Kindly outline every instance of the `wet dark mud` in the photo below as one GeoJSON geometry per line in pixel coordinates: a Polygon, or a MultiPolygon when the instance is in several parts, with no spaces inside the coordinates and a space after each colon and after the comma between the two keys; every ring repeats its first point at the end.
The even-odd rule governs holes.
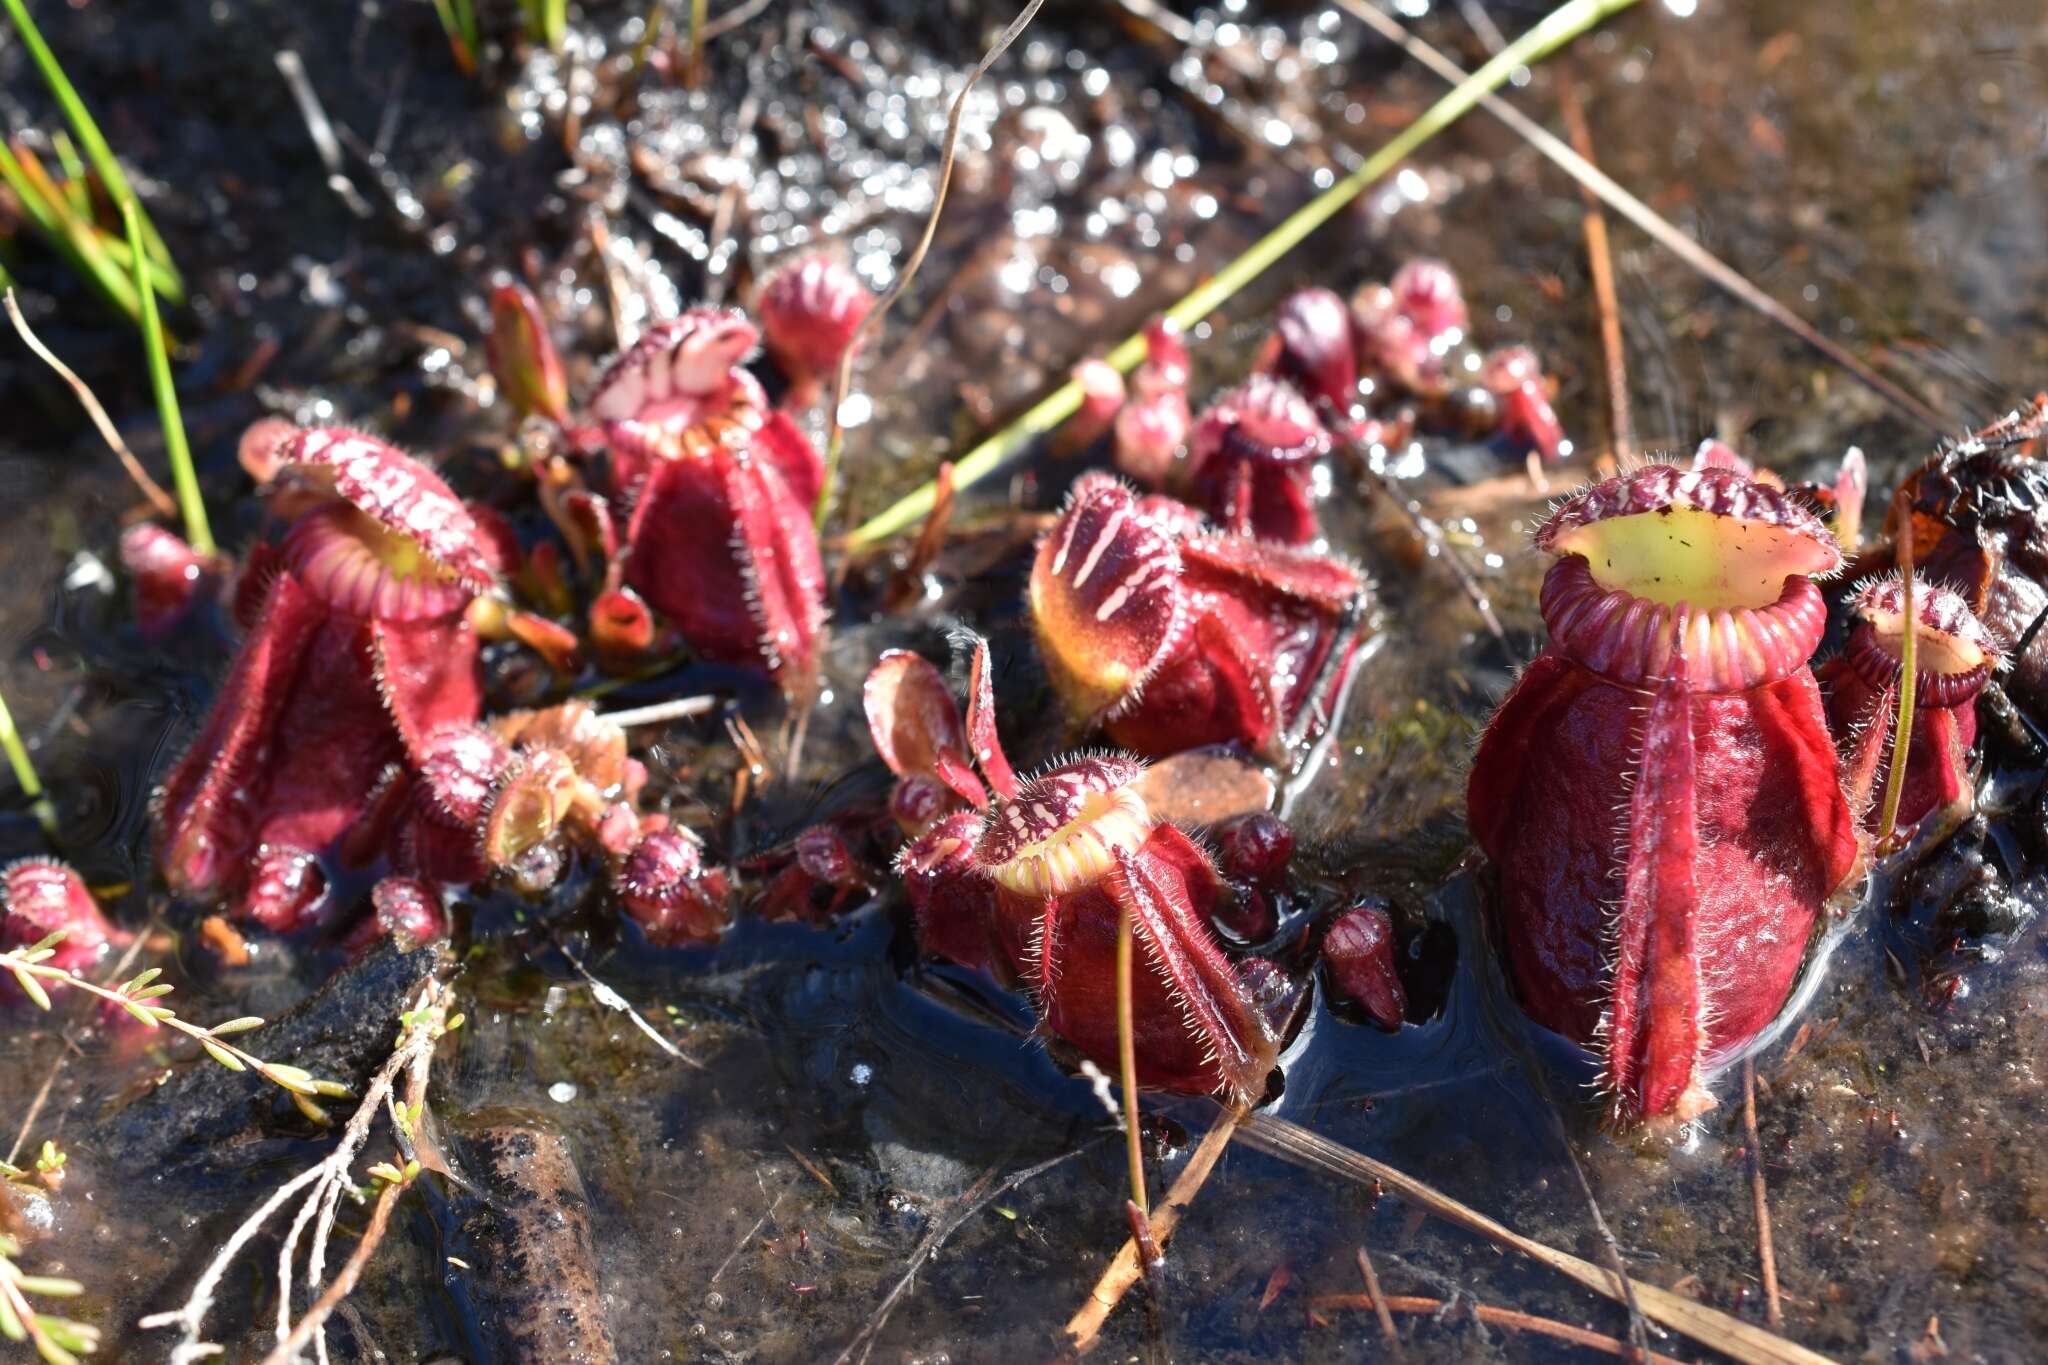
{"type": "MultiPolygon", "coordinates": [[[[469,1189],[435,1173],[411,1199],[331,1336],[339,1359],[541,1359],[503,1321],[557,1290],[594,1360],[830,1361],[869,1323],[928,1234],[1012,1171],[1073,1155],[976,1209],[922,1267],[872,1342],[876,1360],[1042,1360],[1124,1232],[1122,1154],[1090,1086],[1028,1036],[1029,1012],[978,975],[918,960],[906,910],[887,893],[824,928],[743,920],[716,948],[653,950],[624,928],[587,871],[546,903],[481,893],[457,913],[462,1031],[435,1063],[433,1117],[469,1189]],[[589,1229],[541,1255],[579,1262],[550,1286],[519,1267],[521,1200],[543,1187],[589,1229]],[[594,994],[580,961],[688,1056],[672,1058],[594,994]],[[500,1171],[488,1135],[510,1131],[555,1166],[500,1171]]],[[[507,14],[477,79],[455,73],[430,5],[36,3],[34,13],[132,167],[192,286],[179,384],[216,530],[232,549],[261,526],[233,442],[259,414],[362,424],[435,457],[463,491],[488,497],[513,431],[483,363],[484,290],[497,271],[536,285],[580,387],[626,328],[701,296],[740,300],[776,258],[827,242],[882,285],[929,207],[946,99],[1001,17],[959,4],[774,5],[715,44],[698,90],[650,71],[630,120],[600,100],[641,6],[582,6],[570,63],[511,55],[507,14]],[[276,61],[294,51],[344,143],[337,194],[276,61]]],[[[1675,1139],[1606,1136],[1584,1059],[1521,1020],[1489,956],[1462,809],[1464,770],[1482,719],[1538,638],[1529,529],[1547,504],[1489,449],[1432,444],[1400,475],[1480,569],[1508,629],[1497,643],[1384,505],[1340,507],[1331,537],[1375,574],[1383,632],[1324,771],[1297,808],[1310,910],[1371,892],[1454,951],[1440,1009],[1390,1035],[1310,1005],[1272,1112],[1392,1163],[1550,1244],[1599,1258],[1568,1142],[1634,1273],[1755,1321],[1763,1318],[1739,1091],[1675,1139]]],[[[2004,410],[2048,377],[2047,32],[2026,0],[1814,6],[1646,2],[1508,93],[1551,126],[1567,75],[1586,104],[1601,165],[1773,295],[1922,395],[1959,429],[2004,410]]],[[[926,269],[863,363],[868,403],[848,435],[849,514],[870,515],[1213,270],[1437,96],[1440,87],[1340,14],[1298,4],[1192,11],[1199,51],[1108,6],[1055,5],[977,92],[951,204],[926,269]]],[[[1994,739],[1984,819],[1844,932],[1802,1012],[1756,1060],[1759,1124],[1790,1336],[1842,1359],[2027,1359],[2048,1331],[2048,1157],[2043,1147],[2042,763],[1994,739]]],[[[233,642],[217,619],[150,646],[129,625],[112,549],[135,497],[59,385],[10,341],[0,345],[0,681],[60,802],[65,855],[150,939],[190,1018],[267,1013],[271,1053],[357,1079],[396,1031],[397,990],[367,991],[346,1030],[298,1037],[286,1012],[338,970],[330,946],[262,943],[248,967],[222,969],[150,875],[147,799],[197,726],[233,642]]],[[[113,1359],[161,1357],[134,1319],[169,1306],[241,1214],[325,1147],[280,1096],[189,1053],[88,1034],[58,1068],[80,1010],[0,1021],[0,1149],[58,1067],[34,1131],[73,1154],[55,1229],[30,1248],[36,1270],[80,1277],[113,1359]]],[[[1311,1311],[1313,1295],[1356,1292],[1361,1242],[1390,1292],[1504,1305],[1623,1335],[1621,1311],[1396,1201],[1235,1148],[1182,1225],[1157,1315],[1127,1303],[1102,1351],[1190,1360],[1363,1360],[1378,1350],[1369,1314],[1311,1311]]],[[[1602,444],[1601,365],[1575,188],[1503,130],[1474,115],[1195,333],[1196,394],[1239,373],[1284,291],[1311,281],[1347,291],[1422,252],[1455,265],[1486,340],[1529,342],[1561,376],[1560,410],[1580,447],[1602,444]]],[[[916,611],[884,615],[880,569],[849,577],[801,772],[727,818],[739,757],[720,725],[676,724],[643,751],[675,814],[736,863],[887,790],[852,699],[878,650],[905,645],[942,659],[954,625],[990,635],[1012,754],[1036,763],[1065,744],[1018,609],[1030,512],[1050,508],[1077,466],[1038,456],[975,491],[916,611]]],[[[1929,449],[1931,435],[1630,230],[1616,228],[1616,263],[1639,442],[1678,452],[1713,434],[1788,477],[1811,477],[1860,445],[1881,491],[1929,449]]],[[[146,464],[163,462],[135,336],[32,242],[0,246],[37,330],[93,384],[146,464]]],[[[1563,1360],[1574,1350],[1452,1312],[1405,1324],[1411,1359],[1563,1360]]],[[[215,1330],[237,1360],[268,1348],[273,1256],[259,1252],[224,1295],[215,1330]]],[[[729,671],[695,666],[617,691],[613,704],[735,688],[763,736],[782,722],[776,702],[729,671]]],[[[1518,32],[1537,7],[1430,5],[1420,27],[1470,65],[1485,55],[1467,9],[1518,32]]],[[[12,41],[0,45],[0,118],[51,127],[43,90],[12,41]]],[[[18,802],[0,812],[0,860],[49,848],[18,802]]],[[[1190,1147],[1214,1110],[1161,1103],[1159,1146],[1190,1147]]],[[[504,703],[545,682],[508,663],[493,678],[504,703]]]]}

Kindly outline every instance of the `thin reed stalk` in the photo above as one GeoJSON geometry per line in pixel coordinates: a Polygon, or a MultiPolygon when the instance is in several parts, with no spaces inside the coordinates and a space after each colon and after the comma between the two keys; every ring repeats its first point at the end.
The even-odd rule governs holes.
{"type": "Polygon", "coordinates": [[[140,299],[146,356],[174,484],[189,543],[197,553],[210,558],[218,554],[196,477],[170,369],[167,343],[156,306],[155,295],[144,280],[139,212],[131,200],[121,205],[130,243],[136,250],[135,288],[140,299]]]}
{"type": "Polygon", "coordinates": [[[56,815],[6,702],[4,694],[0,694],[0,748],[4,750],[17,782],[24,794],[30,798],[32,812],[47,834],[55,835],[56,829],[56,815]]]}
{"type": "MultiPolygon", "coordinates": [[[[1637,0],[1568,0],[1443,97],[1347,176],[1300,209],[1222,269],[1165,311],[1165,318],[1185,332],[1241,290],[1437,134],[1457,121],[1520,68],[1536,63],[1608,17],[1631,7],[1637,0]]],[[[1083,397],[1079,385],[1070,380],[954,462],[954,488],[962,490],[980,481],[1077,410],[1083,397]]],[[[936,488],[929,482],[855,530],[848,541],[855,549],[878,541],[922,520],[931,508],[936,488]]],[[[1104,358],[1119,371],[1130,372],[1145,356],[1146,342],[1142,331],[1127,338],[1104,358]]]]}

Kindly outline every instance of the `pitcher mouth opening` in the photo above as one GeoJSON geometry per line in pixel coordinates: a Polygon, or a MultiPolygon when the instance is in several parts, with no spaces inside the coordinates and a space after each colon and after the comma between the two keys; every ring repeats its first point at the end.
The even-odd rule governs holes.
{"type": "Polygon", "coordinates": [[[1823,577],[1838,570],[1843,560],[1838,543],[1818,517],[1784,492],[1723,468],[1684,470],[1661,464],[1597,484],[1568,499],[1536,533],[1537,547],[1561,556],[1583,555],[1600,584],[1668,607],[1687,603],[1696,610],[1762,609],[1777,601],[1787,576],[1823,577]]]}
{"type": "MultiPolygon", "coordinates": [[[[1990,630],[1978,619],[1960,593],[1938,583],[1919,582],[1915,589],[1915,675],[1922,699],[1931,706],[1954,706],[1975,697],[2001,661],[2001,651],[1990,630]]],[[[1895,576],[1864,584],[1851,605],[1857,622],[1844,653],[1850,665],[1866,684],[1879,689],[1895,682],[1901,673],[1905,616],[1903,583],[1895,576]]]]}
{"type": "Polygon", "coordinates": [[[283,550],[295,576],[316,596],[334,610],[351,615],[398,621],[433,619],[463,609],[475,593],[412,537],[386,527],[370,515],[338,501],[303,515],[288,536],[283,550]]]}
{"type": "Polygon", "coordinates": [[[1114,868],[1119,854],[1134,855],[1153,831],[1154,822],[1144,799],[1131,784],[1143,767],[1130,759],[1103,757],[1069,763],[1031,782],[989,814],[976,859],[989,867],[999,886],[1037,900],[1066,894],[1092,884],[1114,868]]]}
{"type": "Polygon", "coordinates": [[[1698,691],[1740,691],[1777,680],[1806,665],[1825,628],[1825,607],[1810,579],[1839,569],[1841,550],[1818,517],[1784,493],[1725,469],[1684,470],[1654,465],[1590,487],[1562,504],[1535,536],[1537,547],[1562,556],[1545,581],[1541,608],[1556,647],[1618,683],[1648,685],[1680,676],[1698,691]]]}
{"type": "Polygon", "coordinates": [[[1616,683],[1646,687],[1678,678],[1698,692],[1738,692],[1775,682],[1804,667],[1821,641],[1826,622],[1825,604],[1816,586],[1802,575],[1786,579],[1775,599],[1765,606],[1703,609],[1685,601],[1670,605],[1600,584],[1584,556],[1574,555],[1553,566],[1544,582],[1541,609],[1555,649],[1616,683]]]}

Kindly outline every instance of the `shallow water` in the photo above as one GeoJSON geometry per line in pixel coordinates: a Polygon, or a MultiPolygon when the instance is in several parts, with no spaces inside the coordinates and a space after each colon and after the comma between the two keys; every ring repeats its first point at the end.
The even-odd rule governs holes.
{"type": "MultiPolygon", "coordinates": [[[[233,461],[234,435],[262,411],[363,423],[438,455],[466,490],[486,487],[507,421],[480,398],[482,289],[493,269],[532,273],[582,374],[613,346],[615,325],[585,224],[603,211],[627,326],[707,291],[735,297],[777,252],[830,236],[880,283],[928,204],[946,96],[991,26],[888,2],[815,12],[780,4],[717,45],[703,90],[648,93],[632,128],[584,110],[572,160],[562,125],[580,87],[547,61],[457,78],[427,7],[112,5],[34,7],[117,148],[158,184],[150,203],[194,287],[185,408],[223,542],[242,545],[261,522],[233,461]],[[383,152],[393,194],[359,155],[345,164],[365,217],[329,189],[271,55],[298,50],[331,118],[383,152]],[[735,228],[722,255],[707,225],[729,183],[735,228]]],[[[465,917],[464,1034],[435,1067],[434,1111],[451,1141],[512,1121],[562,1133],[587,1189],[605,1310],[622,1359],[828,1360],[856,1337],[963,1190],[1073,1151],[963,1222],[873,1341],[878,1359],[1042,1359],[1122,1235],[1123,1156],[1089,1087],[1020,1036],[1029,1016],[975,974],[917,963],[907,917],[887,896],[825,929],[745,922],[715,949],[657,952],[626,938],[595,890],[536,906],[482,897],[465,917]],[[699,1065],[673,1061],[594,997],[562,946],[661,1025],[699,1065]]],[[[1512,95],[1550,124],[1564,72],[1584,96],[1602,165],[1764,288],[1964,422],[2002,410],[2048,374],[2044,21],[2025,3],[1705,4],[1643,4],[1512,95]]],[[[1372,890],[1456,937],[1456,971],[1440,1014],[1389,1036],[1312,1007],[1272,1111],[1404,1169],[1546,1243],[1599,1256],[1568,1142],[1634,1273],[1762,1321],[1738,1092],[1677,1140],[1604,1137],[1581,1060],[1522,1022],[1489,963],[1461,818],[1462,771],[1478,724],[1533,640],[1536,560],[1519,538],[1543,504],[1479,451],[1438,449],[1412,489],[1488,566],[1511,646],[1498,645],[1384,509],[1341,512],[1332,535],[1379,578],[1387,639],[1358,685],[1335,758],[1298,809],[1314,903],[1372,890]]],[[[1078,7],[1055,7],[979,91],[947,220],[919,283],[872,350],[873,416],[849,433],[850,499],[866,515],[1180,293],[1439,93],[1351,22],[1303,5],[1196,17],[1204,54],[1078,7]]],[[[1963,929],[1935,913],[1945,862],[1848,932],[1793,1034],[1758,1057],[1759,1117],[1789,1336],[1836,1357],[1902,1358],[1931,1328],[1957,1359],[2021,1359],[2048,1330],[2048,1162],[2043,1161],[2039,774],[2000,763],[2009,804],[1976,836],[2017,889],[1963,929]]],[[[191,1017],[279,1012],[334,968],[332,952],[270,947],[245,971],[219,971],[147,877],[147,794],[191,733],[227,654],[224,632],[143,648],[105,565],[131,494],[59,388],[12,345],[0,349],[0,489],[9,500],[0,679],[65,810],[62,847],[153,939],[191,1017]]],[[[1308,1296],[1358,1290],[1355,1248],[1370,1245],[1387,1290],[1504,1305],[1622,1334],[1622,1311],[1397,1201],[1234,1148],[1184,1223],[1153,1324],[1134,1298],[1112,1321],[1110,1350],[1191,1359],[1357,1359],[1375,1350],[1369,1316],[1310,1313],[1308,1296]]],[[[1488,341],[1528,340],[1563,374],[1562,412],[1581,445],[1598,446],[1603,401],[1576,190],[1504,131],[1475,115],[1196,334],[1197,392],[1239,371],[1280,292],[1311,281],[1346,291],[1424,250],[1458,268],[1488,341]]],[[[259,1083],[222,1074],[227,1160],[138,1162],[95,1124],[154,1065],[92,1037],[60,1071],[35,1130],[73,1153],[57,1233],[31,1250],[35,1270],[78,1275],[114,1358],[160,1358],[133,1319],[177,1301],[209,1248],[266,1189],[315,1157],[311,1128],[259,1083]]],[[[1616,227],[1616,260],[1639,439],[1679,450],[1712,433],[1796,477],[1861,444],[1885,489],[1928,436],[1633,231],[1616,227]]],[[[966,619],[992,635],[1012,754],[1033,763],[1061,745],[1016,607],[1024,563],[961,537],[915,616],[885,618],[856,581],[798,783],[774,785],[737,821],[721,825],[738,759],[720,728],[675,726],[648,755],[683,817],[738,860],[885,786],[848,701],[878,649],[904,643],[943,658],[947,627],[966,619]]],[[[342,1359],[493,1358],[478,1289],[491,1250],[466,1241],[464,1191],[429,1178],[332,1336],[342,1359]]],[[[36,326],[97,388],[146,462],[161,461],[133,339],[41,253],[23,247],[17,269],[36,326]]],[[[1572,1350],[1451,1315],[1404,1326],[1421,1359],[1565,1359],[1572,1350]]],[[[0,1070],[0,1147],[63,1050],[47,1020],[12,1014],[0,1070]]],[[[1044,458],[982,489],[975,518],[1049,504],[1073,469],[1044,458]]],[[[41,91],[13,45],[0,49],[0,111],[47,125],[41,91]]],[[[263,1273],[231,1277],[218,1330],[233,1334],[274,1310],[263,1273]]],[[[591,6],[578,43],[631,46],[635,7],[591,6]]],[[[1455,5],[1423,25],[1471,64],[1484,49],[1455,5]]],[[[625,690],[633,701],[735,682],[706,669],[625,690]]],[[[0,857],[44,849],[18,804],[0,819],[0,857]]],[[[1166,1103],[1165,1140],[1187,1146],[1214,1111],[1166,1103]]],[[[1497,4],[1485,12],[1512,33],[1537,10],[1497,4]]],[[[778,709],[755,693],[748,714],[769,737],[778,709]]]]}

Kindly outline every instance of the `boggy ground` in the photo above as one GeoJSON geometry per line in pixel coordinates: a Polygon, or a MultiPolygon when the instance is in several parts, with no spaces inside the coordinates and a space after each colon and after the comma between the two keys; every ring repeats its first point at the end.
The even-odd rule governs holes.
{"type": "MultiPolygon", "coordinates": [[[[651,80],[624,128],[547,58],[455,74],[428,7],[95,3],[32,7],[146,191],[195,292],[180,383],[217,529],[236,547],[258,520],[231,453],[239,428],[262,412],[366,424],[439,458],[467,490],[487,484],[506,420],[479,404],[483,285],[500,268],[536,277],[579,372],[611,349],[614,323],[588,223],[601,215],[628,319],[710,292],[738,298],[765,261],[810,239],[834,238],[880,283],[928,203],[946,97],[994,25],[967,5],[773,6],[717,43],[699,93],[651,80]],[[330,117],[382,156],[345,161],[362,216],[329,188],[273,54],[298,51],[330,117]],[[710,228],[727,185],[736,211],[722,248],[710,228]]],[[[826,930],[744,923],[716,949],[658,953],[625,941],[597,890],[576,881],[546,906],[482,897],[463,926],[465,1035],[436,1066],[433,1105],[456,1162],[479,1179],[506,1128],[563,1138],[585,1189],[600,1308],[621,1359],[829,1360],[867,1324],[927,1233],[976,1182],[1075,1153],[965,1220],[879,1333],[881,1359],[1039,1359],[1121,1236],[1122,1160],[1090,1091],[1017,1034],[1026,1016],[971,975],[917,964],[903,914],[887,897],[826,930]],[[699,1066],[674,1061],[594,1000],[560,943],[672,1033],[699,1066]]],[[[2042,15],[2024,3],[1642,6],[1511,94],[1549,124],[1566,74],[1586,101],[1601,164],[1767,290],[1964,422],[1997,412],[2048,376],[2042,15]]],[[[1350,21],[1305,5],[1196,15],[1202,56],[1107,8],[1056,4],[984,85],[934,256],[867,362],[873,417],[849,433],[850,500],[868,514],[1220,263],[1439,92],[1350,21]]],[[[1337,755],[1297,812],[1324,893],[1375,888],[1456,934],[1458,968],[1441,1015],[1392,1037],[1312,1011],[1276,1112],[1400,1167],[1554,1245],[1598,1255],[1567,1139],[1636,1274],[1752,1318],[1763,1314],[1737,1101],[1670,1143],[1601,1136],[1581,1065],[1523,1025],[1488,964],[1460,816],[1463,767],[1479,721],[1534,642],[1532,497],[1475,450],[1437,450],[1416,489],[1485,563],[1511,637],[1501,649],[1384,512],[1342,512],[1335,535],[1380,577],[1387,639],[1358,688],[1337,755]]],[[[1797,1027],[1758,1060],[1759,1118],[1790,1336],[1843,1358],[2021,1359],[2048,1329],[2042,1103],[2041,817],[2023,770],[2004,777],[2022,796],[1978,838],[2017,873],[1973,907],[1954,951],[1934,874],[1849,932],[1797,1027]]],[[[146,798],[194,727],[229,647],[217,630],[141,647],[105,566],[131,494],[58,385],[10,342],[0,352],[0,490],[8,501],[0,679],[63,802],[64,852],[98,884],[131,883],[120,917],[165,925],[161,956],[190,1018],[282,1012],[330,972],[332,955],[273,947],[229,973],[195,949],[148,873],[146,798]]],[[[1401,1205],[1240,1149],[1230,1152],[1176,1242],[1156,1330],[1175,1359],[1357,1359],[1376,1351],[1369,1316],[1309,1311],[1310,1295],[1355,1291],[1361,1241],[1390,1292],[1475,1297],[1620,1334],[1620,1310],[1401,1205]]],[[[114,1359],[161,1354],[129,1324],[178,1300],[206,1253],[260,1195],[322,1150],[311,1129],[260,1083],[222,1073],[107,1119],[162,1063],[85,1041],[32,1132],[73,1152],[58,1233],[32,1249],[35,1269],[81,1277],[114,1359]]],[[[1347,290],[1423,250],[1452,261],[1494,337],[1530,341],[1564,375],[1563,413],[1582,446],[1601,440],[1598,352],[1574,187],[1477,115],[1197,333],[1197,393],[1238,370],[1281,291],[1311,281],[1347,290]]],[[[1621,227],[1615,255],[1640,440],[1675,450],[1715,432],[1782,472],[1808,474],[1860,443],[1885,489],[1928,440],[1857,385],[1621,227]]],[[[942,653],[945,628],[964,619],[993,635],[1013,753],[1026,762],[1057,751],[1043,682],[1015,616],[1022,553],[983,563],[964,535],[917,613],[840,629],[802,773],[717,831],[738,858],[884,786],[848,701],[875,652],[896,643],[942,653]]],[[[333,1338],[342,1358],[485,1359],[511,1354],[496,1324],[527,1306],[505,1229],[476,1219],[475,1196],[431,1178],[405,1210],[333,1338]]],[[[36,326],[97,387],[147,463],[161,460],[134,337],[36,249],[11,259],[36,326]]],[[[717,828],[738,762],[722,729],[678,725],[648,755],[685,819],[717,828]]],[[[1451,1315],[1404,1325],[1420,1358],[1565,1359],[1571,1349],[1451,1315]]],[[[4,1140],[63,1051],[52,1020],[14,1014],[0,1056],[4,1140]]],[[[404,970],[349,979],[311,1018],[395,1017],[404,970]]],[[[1042,461],[985,488],[974,514],[1049,504],[1072,468],[1042,461]]],[[[14,124],[54,120],[14,43],[0,47],[0,107],[14,124]]],[[[220,1320],[229,1342],[271,1309],[261,1276],[232,1276],[220,1320]]],[[[630,44],[635,6],[590,5],[577,43],[630,44]]],[[[1422,26],[1468,60],[1484,51],[1457,5],[1422,26]]],[[[632,701],[736,680],[693,670],[621,695],[632,701]]],[[[1148,1318],[1134,1303],[1112,1321],[1110,1351],[1141,1350],[1148,1318]]],[[[0,820],[0,856],[43,849],[19,809],[0,820]]],[[[1173,1133],[1199,1133],[1203,1106],[1166,1105],[1173,1133]]],[[[375,1037],[334,1028],[330,1045],[374,1056],[375,1037]]],[[[1536,8],[1484,7],[1510,33],[1536,8]]]]}

